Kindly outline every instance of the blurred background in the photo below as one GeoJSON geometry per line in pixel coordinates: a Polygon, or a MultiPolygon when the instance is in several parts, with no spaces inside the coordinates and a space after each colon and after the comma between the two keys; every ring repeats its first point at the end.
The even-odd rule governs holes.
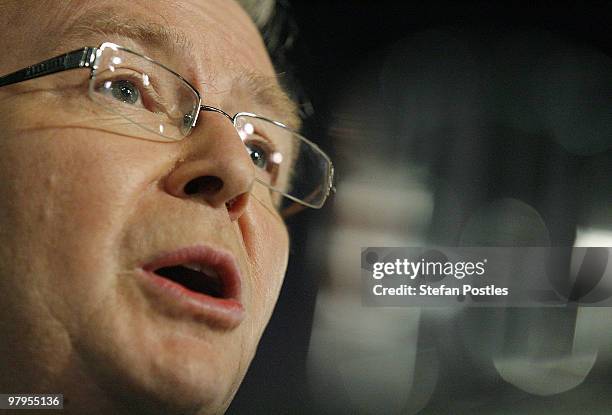
{"type": "Polygon", "coordinates": [[[321,211],[306,211],[288,220],[292,237],[291,258],[283,291],[252,366],[229,412],[233,414],[612,414],[612,310],[608,308],[467,308],[365,307],[361,305],[360,264],[361,246],[612,246],[612,10],[607,2],[436,2],[280,0],[275,13],[284,19],[283,45],[290,47],[280,66],[299,81],[297,95],[306,119],[303,131],[333,157],[337,172],[337,193],[321,211]]]}

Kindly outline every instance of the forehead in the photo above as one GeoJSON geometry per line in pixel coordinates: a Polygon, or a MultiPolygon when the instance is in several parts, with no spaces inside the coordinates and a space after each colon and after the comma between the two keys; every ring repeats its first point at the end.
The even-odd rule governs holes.
{"type": "Polygon", "coordinates": [[[28,65],[86,46],[96,46],[105,41],[113,42],[149,56],[174,70],[193,84],[200,92],[206,104],[219,107],[229,113],[243,111],[252,112],[281,121],[297,131],[300,127],[297,105],[281,87],[258,30],[241,6],[233,0],[131,0],[65,0],[59,8],[56,0],[4,0],[0,22],[11,22],[8,28],[13,28],[0,37],[0,44],[14,52],[0,61],[0,72],[8,73],[28,65]]]}
{"type": "Polygon", "coordinates": [[[165,31],[169,40],[174,42],[174,49],[183,48],[210,63],[215,60],[229,60],[236,64],[251,68],[256,71],[264,74],[273,75],[273,69],[257,30],[244,11],[232,0],[191,0],[178,2],[169,0],[159,0],[153,1],[135,0],[130,2],[114,0],[101,1],[83,0],[72,0],[69,5],[51,18],[47,25],[60,37],[57,43],[90,40],[98,35],[109,35],[105,31],[123,27],[121,35],[131,35],[143,41],[161,46],[161,37],[157,35],[165,31]],[[149,29],[153,29],[149,35],[145,32],[149,29]]]}
{"type": "Polygon", "coordinates": [[[33,12],[29,22],[35,24],[41,32],[41,37],[48,40],[43,56],[62,53],[85,46],[96,46],[104,41],[111,41],[147,55],[167,65],[186,78],[210,100],[207,104],[220,106],[229,112],[248,111],[259,112],[266,116],[278,119],[296,128],[300,125],[295,105],[280,87],[272,65],[258,30],[239,4],[231,0],[188,0],[179,2],[171,0],[134,0],[129,2],[116,0],[99,1],[89,0],[69,0],[60,11],[49,16],[44,11],[52,4],[38,3],[32,7],[33,12]],[[253,98],[258,107],[246,107],[241,102],[246,98],[253,98]]]}

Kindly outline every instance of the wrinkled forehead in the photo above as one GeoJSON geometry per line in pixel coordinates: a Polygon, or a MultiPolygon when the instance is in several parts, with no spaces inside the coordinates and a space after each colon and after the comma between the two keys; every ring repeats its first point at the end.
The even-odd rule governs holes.
{"type": "Polygon", "coordinates": [[[34,56],[19,64],[20,66],[86,46],[96,46],[105,41],[110,41],[140,52],[157,60],[179,73],[211,99],[207,104],[223,106],[226,102],[214,101],[216,95],[231,95],[234,102],[242,102],[234,108],[224,107],[228,112],[251,111],[282,121],[294,128],[299,128],[296,106],[281,88],[258,30],[241,6],[232,0],[189,0],[185,1],[163,0],[151,1],[147,0],[119,1],[71,0],[63,2],[59,11],[56,2],[39,2],[28,4],[29,0],[18,7],[30,12],[23,22],[38,41],[26,43],[23,47],[34,49],[34,56]],[[246,100],[252,101],[254,106],[241,105],[246,100]],[[57,10],[53,13],[44,13],[50,8],[57,10]]]}
{"type": "Polygon", "coordinates": [[[241,6],[233,0],[131,0],[66,0],[60,3],[55,0],[4,0],[0,19],[9,29],[0,40],[0,46],[11,48],[12,53],[0,62],[0,72],[9,72],[84,46],[96,46],[106,41],[111,41],[156,59],[187,79],[206,97],[206,104],[220,107],[229,112],[254,112],[280,121],[298,130],[300,122],[296,105],[281,87],[258,30],[241,6]]]}
{"type": "Polygon", "coordinates": [[[118,34],[131,37],[159,50],[180,52],[190,57],[197,56],[209,61],[216,60],[229,60],[234,66],[243,65],[263,74],[273,75],[273,69],[258,31],[241,7],[232,0],[194,0],[186,1],[158,0],[112,1],[72,0],[61,11],[50,18],[49,25],[59,37],[58,43],[76,43],[85,41],[100,40],[100,35],[118,34]]]}

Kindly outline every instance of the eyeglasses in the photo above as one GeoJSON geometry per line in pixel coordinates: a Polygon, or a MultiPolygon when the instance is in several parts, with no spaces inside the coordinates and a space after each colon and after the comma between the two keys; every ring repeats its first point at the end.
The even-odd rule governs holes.
{"type": "Polygon", "coordinates": [[[272,197],[282,214],[295,210],[295,203],[312,208],[320,208],[333,190],[333,166],[331,160],[318,146],[280,122],[247,112],[240,112],[232,116],[220,109],[202,104],[200,93],[188,82],[178,74],[165,66],[145,56],[110,42],[106,42],[97,47],[85,47],[31,66],[7,75],[0,78],[0,87],[71,69],[91,68],[89,80],[89,97],[106,110],[131,122],[119,123],[115,120],[109,121],[105,129],[118,134],[161,142],[175,142],[187,137],[195,126],[201,111],[210,111],[222,114],[231,121],[256,167],[256,180],[284,198],[272,197]]]}

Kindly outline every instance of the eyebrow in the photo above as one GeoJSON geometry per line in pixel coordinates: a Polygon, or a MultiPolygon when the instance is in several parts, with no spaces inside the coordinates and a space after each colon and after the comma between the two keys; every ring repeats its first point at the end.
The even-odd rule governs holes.
{"type": "Polygon", "coordinates": [[[296,104],[280,86],[276,77],[262,75],[258,73],[247,71],[234,80],[234,85],[241,85],[247,88],[257,102],[263,106],[270,109],[275,115],[280,116],[283,123],[294,130],[299,130],[301,124],[301,120],[298,114],[298,108],[296,104]]]}
{"type": "Polygon", "coordinates": [[[129,38],[149,46],[164,50],[184,58],[193,59],[192,52],[195,48],[187,36],[182,32],[170,26],[166,26],[153,22],[143,21],[135,17],[125,18],[119,16],[119,12],[112,9],[91,10],[79,18],[79,23],[71,26],[62,33],[64,40],[81,40],[90,35],[101,35],[108,36],[117,35],[129,38]]]}
{"type": "MultiPolygon", "coordinates": [[[[138,42],[167,52],[183,61],[195,61],[194,52],[196,48],[187,36],[181,31],[171,26],[166,26],[132,17],[126,18],[120,17],[117,10],[109,9],[89,11],[79,18],[78,23],[67,28],[62,34],[63,39],[73,41],[84,40],[89,35],[115,36],[117,35],[132,39],[138,42]]],[[[277,77],[264,75],[244,69],[233,81],[232,89],[242,86],[247,87],[255,102],[271,110],[274,115],[281,117],[280,121],[295,130],[299,130],[301,123],[298,106],[278,83],[277,77]]]]}

